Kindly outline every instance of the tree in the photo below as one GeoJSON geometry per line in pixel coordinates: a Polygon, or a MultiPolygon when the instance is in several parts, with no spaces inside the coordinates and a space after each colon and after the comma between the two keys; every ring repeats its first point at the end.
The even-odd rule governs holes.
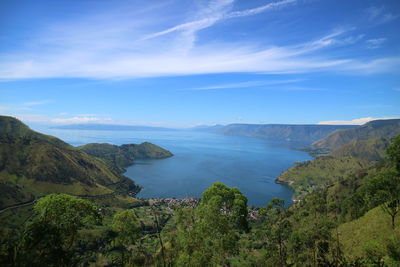
{"type": "Polygon", "coordinates": [[[392,142],[390,146],[387,148],[386,152],[388,156],[389,160],[395,167],[398,172],[400,172],[400,135],[398,135],[392,142]]]}
{"type": "Polygon", "coordinates": [[[391,145],[386,150],[390,164],[394,167],[383,171],[371,179],[367,184],[367,193],[370,198],[370,201],[374,204],[380,205],[385,212],[390,215],[391,219],[392,228],[395,229],[395,219],[400,210],[400,142],[400,135],[393,140],[391,145]]]}
{"type": "Polygon", "coordinates": [[[26,227],[21,246],[22,247],[20,255],[22,261],[21,265],[28,263],[30,265],[63,266],[70,265],[73,259],[73,248],[77,238],[78,230],[95,223],[99,221],[100,217],[96,207],[90,201],[63,194],[51,194],[38,200],[34,207],[36,215],[32,223],[29,223],[26,227]]]}
{"type": "Polygon", "coordinates": [[[380,205],[385,212],[390,215],[391,219],[392,228],[395,229],[395,219],[400,210],[400,176],[398,172],[394,169],[389,169],[380,173],[368,181],[367,185],[367,193],[370,198],[371,202],[376,205],[380,205]]]}
{"type": "Polygon", "coordinates": [[[199,206],[195,210],[187,209],[182,209],[176,213],[178,231],[176,236],[177,248],[179,252],[177,263],[178,266],[210,266],[221,265],[223,266],[228,264],[228,258],[238,253],[238,248],[239,232],[248,231],[247,214],[247,199],[237,188],[230,188],[220,183],[215,183],[203,193],[199,206]]]}
{"type": "Polygon", "coordinates": [[[117,242],[121,245],[128,246],[135,243],[138,238],[140,237],[141,229],[140,223],[137,217],[132,210],[124,210],[115,214],[113,218],[112,228],[117,234],[117,238],[116,236],[117,242]]]}
{"type": "Polygon", "coordinates": [[[283,199],[273,198],[267,205],[266,207],[261,210],[261,214],[265,221],[264,225],[268,241],[267,248],[267,253],[272,253],[277,252],[278,258],[277,266],[286,266],[287,250],[286,243],[291,233],[292,229],[291,223],[289,222],[287,214],[288,212],[285,208],[285,203],[283,199]]]}
{"type": "Polygon", "coordinates": [[[127,264],[132,265],[133,261],[137,260],[136,256],[132,252],[127,258],[127,251],[133,252],[132,246],[136,244],[141,235],[141,226],[139,221],[135,213],[131,210],[125,210],[118,212],[114,215],[111,227],[114,234],[114,246],[112,250],[113,253],[109,254],[111,257],[113,263],[117,263],[121,265],[127,264]]]}

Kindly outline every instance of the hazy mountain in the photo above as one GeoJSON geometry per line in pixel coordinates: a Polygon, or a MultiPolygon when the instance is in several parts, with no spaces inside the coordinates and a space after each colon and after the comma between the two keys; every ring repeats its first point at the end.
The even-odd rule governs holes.
{"type": "Polygon", "coordinates": [[[294,141],[311,143],[324,137],[336,130],[341,129],[349,129],[357,126],[341,125],[301,125],[279,124],[230,124],[220,128],[215,129],[214,132],[221,134],[264,138],[273,140],[277,140],[294,141]]]}
{"type": "Polygon", "coordinates": [[[363,125],[353,129],[339,130],[332,133],[328,136],[314,143],[313,142],[313,146],[319,148],[328,148],[333,149],[349,143],[352,141],[356,141],[372,139],[377,138],[392,138],[400,134],[400,119],[392,119],[390,120],[377,120],[369,122],[363,125]]]}
{"type": "Polygon", "coordinates": [[[155,131],[176,130],[176,129],[161,127],[144,126],[124,125],[102,124],[72,124],[68,125],[63,125],[51,127],[53,129],[77,130],[93,130],[100,131],[104,130],[109,131],[155,131]]]}

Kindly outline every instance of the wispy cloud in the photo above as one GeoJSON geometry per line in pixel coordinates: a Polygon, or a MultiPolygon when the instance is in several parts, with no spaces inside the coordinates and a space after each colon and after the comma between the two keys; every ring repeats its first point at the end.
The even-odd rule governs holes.
{"type": "Polygon", "coordinates": [[[367,48],[372,49],[376,49],[382,47],[383,44],[386,40],[386,38],[378,38],[376,39],[372,39],[366,40],[366,42],[367,48]]]}
{"type": "Polygon", "coordinates": [[[366,118],[362,118],[350,120],[335,120],[318,122],[318,124],[325,125],[362,125],[370,121],[377,120],[392,119],[396,119],[399,117],[384,117],[380,118],[368,117],[364,117],[366,118]]]}
{"type": "Polygon", "coordinates": [[[143,40],[154,38],[168,34],[178,31],[185,31],[193,33],[202,29],[210,27],[216,23],[224,20],[229,19],[250,16],[258,14],[279,8],[282,8],[290,4],[297,2],[297,0],[285,0],[269,3],[259,7],[251,9],[240,11],[228,12],[232,6],[233,0],[218,0],[216,1],[212,1],[210,5],[206,8],[207,12],[202,11],[198,13],[206,14],[206,16],[198,20],[188,22],[174,26],[165,30],[150,34],[144,37],[143,40]]]}
{"type": "Polygon", "coordinates": [[[42,105],[50,103],[52,101],[46,100],[42,100],[44,101],[37,101],[25,102],[21,104],[22,106],[26,107],[30,107],[42,105]]]}
{"type": "Polygon", "coordinates": [[[90,123],[108,123],[112,122],[112,119],[110,118],[93,117],[87,116],[74,116],[76,117],[64,118],[54,118],[49,120],[50,123],[63,124],[71,124],[90,123]]]}
{"type": "MultiPolygon", "coordinates": [[[[0,55],[0,79],[46,78],[57,77],[79,77],[99,79],[116,79],[218,73],[264,73],[268,74],[285,73],[302,73],[328,71],[342,71],[353,74],[367,74],[383,72],[394,72],[400,70],[400,57],[374,58],[368,56],[357,59],[350,53],[338,56],[328,53],[322,53],[327,50],[355,44],[365,37],[361,34],[352,34],[354,27],[342,28],[311,40],[304,40],[285,45],[263,44],[250,40],[230,42],[221,39],[210,42],[200,42],[198,32],[222,22],[255,15],[270,12],[281,12],[298,4],[297,0],[287,0],[275,1],[255,8],[232,11],[234,7],[234,0],[213,0],[194,11],[182,22],[181,15],[170,28],[162,29],[160,25],[165,25],[165,20],[147,10],[126,11],[122,9],[111,10],[103,14],[51,26],[40,34],[32,37],[27,48],[19,51],[0,55]]],[[[375,19],[382,11],[369,11],[371,19],[375,19]]]]}
{"type": "Polygon", "coordinates": [[[386,8],[382,6],[380,7],[373,6],[366,9],[365,10],[366,16],[367,14],[367,19],[371,22],[372,22],[376,24],[383,24],[394,20],[400,17],[397,15],[393,14],[386,10],[386,8]]]}
{"type": "Polygon", "coordinates": [[[394,107],[392,105],[382,104],[371,104],[367,105],[361,105],[355,106],[355,108],[364,109],[383,109],[390,108],[394,107]]]}
{"type": "Polygon", "coordinates": [[[289,80],[285,80],[265,81],[250,81],[234,83],[217,85],[201,87],[194,88],[188,89],[191,90],[214,90],[218,89],[239,88],[246,88],[255,87],[253,88],[264,86],[281,84],[294,83],[303,81],[305,79],[291,79],[289,80]]]}

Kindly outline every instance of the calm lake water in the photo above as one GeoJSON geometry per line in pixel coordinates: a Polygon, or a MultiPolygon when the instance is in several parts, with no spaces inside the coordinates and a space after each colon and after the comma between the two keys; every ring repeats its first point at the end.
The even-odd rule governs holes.
{"type": "Polygon", "coordinates": [[[140,143],[146,141],[159,145],[171,151],[175,155],[170,158],[158,160],[136,160],[134,165],[128,168],[125,174],[144,188],[137,196],[146,198],[153,197],[200,197],[202,192],[214,182],[219,181],[231,187],[237,187],[249,198],[249,205],[262,206],[274,197],[282,198],[290,202],[292,191],[288,186],[276,184],[274,181],[280,173],[291,166],[296,161],[303,161],[311,159],[306,153],[290,149],[292,147],[300,146],[300,144],[279,143],[262,139],[219,135],[210,133],[189,131],[95,131],[61,130],[32,127],[41,132],[56,136],[75,146],[95,142],[105,142],[115,144],[140,143]]]}

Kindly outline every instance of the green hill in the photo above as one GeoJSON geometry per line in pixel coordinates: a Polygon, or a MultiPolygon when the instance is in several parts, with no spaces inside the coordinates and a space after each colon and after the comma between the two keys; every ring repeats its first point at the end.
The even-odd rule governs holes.
{"type": "MultiPolygon", "coordinates": [[[[384,213],[380,207],[376,207],[361,217],[355,220],[342,224],[338,227],[339,239],[346,257],[354,259],[364,257],[368,257],[368,249],[373,249],[380,252],[384,255],[388,254],[387,247],[390,241],[390,237],[396,236],[400,237],[400,228],[392,229],[390,222],[390,218],[388,214],[384,213]]],[[[396,221],[400,224],[400,216],[396,221]]]]}
{"type": "Polygon", "coordinates": [[[124,167],[126,167],[133,164],[134,159],[142,159],[149,158],[158,159],[165,158],[173,156],[171,152],[149,142],[145,142],[139,145],[135,144],[126,144],[119,146],[109,144],[105,143],[92,143],[82,146],[76,148],[88,154],[102,159],[106,161],[111,167],[120,172],[124,172],[124,167]]]}
{"type": "Polygon", "coordinates": [[[281,183],[286,183],[294,189],[295,193],[295,198],[301,198],[316,189],[324,188],[339,180],[341,178],[357,172],[371,166],[371,162],[353,157],[341,157],[323,156],[325,157],[320,157],[314,160],[298,163],[282,173],[277,179],[276,182],[281,183]]]}
{"type": "Polygon", "coordinates": [[[386,148],[390,145],[390,138],[381,138],[377,139],[374,139],[358,141],[353,141],[336,149],[330,153],[330,155],[337,158],[340,157],[355,157],[360,159],[364,159],[370,161],[377,161],[381,160],[385,158],[385,152],[386,148]]]}
{"type": "Polygon", "coordinates": [[[296,163],[296,164],[281,174],[276,181],[279,183],[285,183],[295,189],[295,198],[300,198],[318,188],[324,188],[344,177],[357,173],[372,166],[376,162],[384,159],[386,155],[385,151],[391,142],[390,138],[373,139],[358,141],[351,141],[349,144],[343,145],[327,154],[323,156],[318,157],[314,160],[296,163]]]}
{"type": "Polygon", "coordinates": [[[65,193],[84,196],[89,196],[109,194],[113,194],[117,188],[126,192],[140,190],[131,180],[121,175],[107,166],[102,160],[93,157],[54,137],[41,134],[34,131],[13,117],[0,116],[0,208],[31,200],[39,196],[50,193],[65,193]]]}
{"type": "Polygon", "coordinates": [[[392,138],[400,134],[400,119],[392,119],[390,120],[377,120],[369,122],[357,128],[351,129],[342,130],[338,130],[332,133],[328,136],[314,143],[313,142],[313,146],[319,148],[327,148],[334,149],[346,144],[350,143],[352,141],[357,141],[373,139],[378,138],[392,138]]]}

